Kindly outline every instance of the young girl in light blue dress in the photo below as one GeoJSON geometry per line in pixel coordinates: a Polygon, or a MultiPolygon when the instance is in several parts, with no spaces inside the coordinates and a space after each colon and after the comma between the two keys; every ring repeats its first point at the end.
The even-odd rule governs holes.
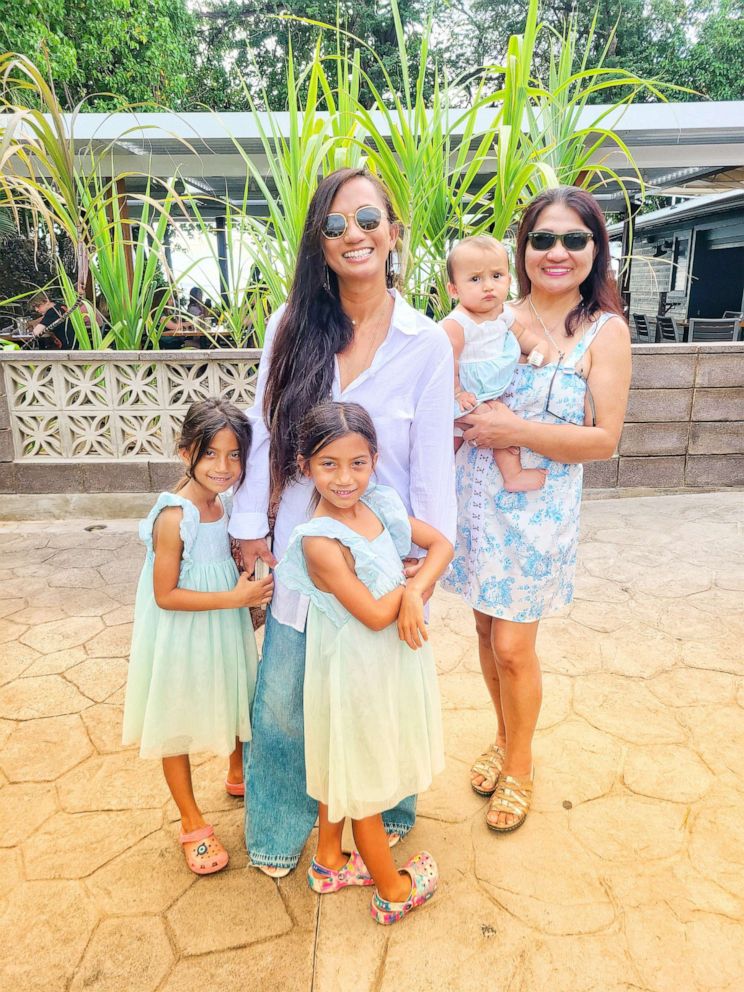
{"type": "Polygon", "coordinates": [[[230,757],[225,787],[230,795],[242,795],[242,742],[250,740],[250,709],[256,679],[257,651],[248,607],[269,601],[274,580],[252,582],[238,572],[231,556],[227,525],[231,506],[226,491],[240,482],[251,439],[250,425],[239,409],[218,398],[193,403],[185,417],[177,450],[187,473],[173,492],[163,492],[139,530],[147,551],[137,590],[133,636],[123,721],[123,744],[140,743],[141,757],[161,758],[166,781],[181,814],[181,842],[188,865],[195,874],[209,874],[224,868],[229,857],[200,811],[193,794],[189,754],[200,750],[230,757]]]}
{"type": "Polygon", "coordinates": [[[441,718],[435,667],[424,621],[423,597],[444,571],[453,555],[450,543],[432,527],[410,517],[395,491],[372,481],[378,445],[372,419],[359,404],[327,402],[311,411],[301,425],[298,462],[301,472],[313,480],[317,504],[313,518],[295,529],[276,572],[285,584],[309,597],[304,702],[307,793],[319,802],[319,844],[308,875],[309,886],[318,893],[331,893],[350,885],[377,885],[370,908],[374,920],[385,925],[396,921],[434,895],[438,878],[436,864],[428,852],[419,852],[398,871],[392,857],[381,814],[407,796],[425,790],[443,766],[441,718]],[[422,566],[406,584],[401,560],[410,552],[412,541],[428,551],[422,566]],[[344,818],[351,817],[357,852],[342,854],[341,840],[344,818]]]}

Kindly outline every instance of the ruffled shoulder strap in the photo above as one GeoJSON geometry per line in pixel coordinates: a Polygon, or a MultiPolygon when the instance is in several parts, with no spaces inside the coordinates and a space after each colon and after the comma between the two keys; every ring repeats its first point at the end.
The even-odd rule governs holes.
{"type": "Polygon", "coordinates": [[[318,517],[296,527],[292,533],[286,552],[276,567],[275,574],[286,586],[306,596],[340,628],[351,616],[334,596],[317,589],[309,576],[302,543],[305,537],[326,537],[338,540],[350,550],[354,558],[356,574],[361,581],[368,585],[378,575],[375,566],[376,557],[367,540],[341,523],[327,517],[318,517]]]}
{"type": "Polygon", "coordinates": [[[459,324],[464,329],[468,326],[468,318],[458,309],[453,309],[443,320],[453,320],[459,324]]]}
{"type": "Polygon", "coordinates": [[[185,498],[175,493],[163,492],[158,498],[154,506],[146,518],[139,523],[139,536],[146,546],[149,553],[153,551],[152,535],[155,522],[161,511],[167,507],[174,506],[181,508],[183,512],[180,524],[180,535],[184,546],[182,561],[188,564],[191,560],[191,552],[196,538],[200,520],[199,512],[195,505],[185,498]]]}
{"type": "Polygon", "coordinates": [[[409,554],[412,542],[411,529],[408,512],[398,493],[390,487],[379,484],[367,490],[362,497],[362,501],[379,516],[383,524],[390,534],[401,559],[409,554]]]}

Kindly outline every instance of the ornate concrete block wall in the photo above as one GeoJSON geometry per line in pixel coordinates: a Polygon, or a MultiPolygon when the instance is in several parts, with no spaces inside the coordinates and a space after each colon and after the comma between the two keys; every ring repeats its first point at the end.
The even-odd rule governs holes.
{"type": "MultiPolygon", "coordinates": [[[[244,409],[252,402],[259,350],[194,352],[0,353],[0,493],[103,493],[159,491],[172,485],[178,473],[174,449],[179,420],[193,399],[224,394],[244,409]]],[[[627,418],[617,455],[609,461],[587,465],[585,476],[587,488],[646,487],[661,488],[744,486],[744,344],[670,345],[634,345],[634,370],[627,418]]]]}
{"type": "Polygon", "coordinates": [[[180,420],[192,401],[212,395],[224,395],[243,409],[252,403],[260,350],[237,351],[13,353],[0,354],[2,393],[0,400],[0,457],[2,461],[2,491],[19,493],[134,492],[158,491],[171,485],[174,478],[175,444],[180,420]]]}

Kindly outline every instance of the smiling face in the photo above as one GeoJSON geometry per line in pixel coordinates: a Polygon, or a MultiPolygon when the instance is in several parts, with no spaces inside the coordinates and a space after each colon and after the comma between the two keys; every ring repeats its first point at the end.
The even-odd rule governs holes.
{"type": "MultiPolygon", "coordinates": [[[[590,239],[583,250],[576,252],[567,250],[561,241],[556,241],[552,248],[542,252],[536,251],[528,240],[525,249],[525,269],[533,291],[538,290],[546,293],[561,294],[577,291],[592,271],[596,249],[594,241],[590,239]]],[[[592,233],[575,210],[560,202],[556,202],[547,206],[540,212],[532,226],[532,231],[547,231],[560,234],[576,231],[592,233]]]]}
{"type": "MultiPolygon", "coordinates": [[[[211,495],[223,493],[237,482],[241,474],[242,458],[237,437],[230,428],[222,428],[214,436],[192,471],[193,480],[211,495]]],[[[178,453],[188,470],[191,462],[191,452],[181,447],[178,453]]]]}
{"type": "Polygon", "coordinates": [[[338,509],[350,509],[366,491],[378,457],[372,454],[368,441],[359,434],[350,433],[329,443],[308,459],[299,459],[301,471],[312,480],[321,498],[338,509]]]}
{"type": "Polygon", "coordinates": [[[397,227],[387,220],[387,208],[376,186],[363,177],[355,177],[343,185],[338,191],[331,204],[329,213],[339,213],[346,217],[347,225],[345,233],[341,237],[330,240],[322,237],[322,248],[326,262],[337,276],[340,283],[362,281],[372,282],[385,279],[385,266],[388,255],[393,248],[397,237],[397,227]],[[363,231],[357,225],[354,215],[359,208],[368,205],[378,206],[382,214],[379,227],[371,231],[363,231]]]}
{"type": "Polygon", "coordinates": [[[507,252],[502,246],[484,247],[474,244],[464,244],[455,248],[450,258],[454,280],[448,284],[448,291],[452,297],[457,297],[464,308],[472,313],[483,315],[500,311],[508,295],[510,283],[509,262],[507,252]]]}

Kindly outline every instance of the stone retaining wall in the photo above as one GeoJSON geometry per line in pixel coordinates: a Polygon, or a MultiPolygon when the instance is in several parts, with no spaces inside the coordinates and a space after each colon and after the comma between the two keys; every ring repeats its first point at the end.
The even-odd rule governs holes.
{"type": "MultiPolygon", "coordinates": [[[[221,393],[245,408],[252,401],[258,350],[196,352],[0,353],[0,493],[129,493],[158,491],[171,486],[179,473],[172,451],[178,420],[193,399],[221,393]]],[[[587,488],[666,488],[744,486],[744,344],[634,345],[633,379],[626,422],[617,455],[608,461],[586,465],[587,488]]]]}

